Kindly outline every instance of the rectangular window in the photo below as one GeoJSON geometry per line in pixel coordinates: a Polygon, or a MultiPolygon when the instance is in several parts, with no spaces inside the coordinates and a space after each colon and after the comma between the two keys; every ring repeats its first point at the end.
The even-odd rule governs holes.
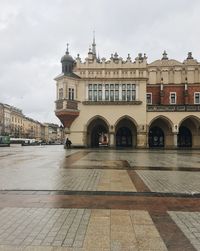
{"type": "Polygon", "coordinates": [[[200,92],[195,92],[194,95],[194,104],[200,104],[200,92]]]}
{"type": "Polygon", "coordinates": [[[125,101],[126,99],[126,91],[124,90],[122,90],[122,100],[125,101]]]}
{"type": "Polygon", "coordinates": [[[89,90],[92,90],[92,84],[89,84],[89,90]]]}
{"type": "Polygon", "coordinates": [[[147,104],[151,105],[152,103],[152,93],[147,93],[146,96],[146,100],[147,104]]]}
{"type": "Polygon", "coordinates": [[[96,101],[97,101],[97,90],[94,90],[93,93],[93,100],[96,101]]]}
{"type": "Polygon", "coordinates": [[[129,90],[127,90],[127,101],[130,101],[131,99],[131,91],[129,90]]]}
{"type": "Polygon", "coordinates": [[[98,100],[100,100],[101,102],[102,98],[102,90],[99,90],[98,93],[98,100]]]}
{"type": "Polygon", "coordinates": [[[89,100],[92,101],[92,90],[89,90],[89,100]]]}
{"type": "Polygon", "coordinates": [[[118,101],[119,99],[119,90],[115,90],[115,100],[118,101]]]}
{"type": "Polygon", "coordinates": [[[110,90],[110,101],[114,101],[114,90],[110,90]]]}
{"type": "Polygon", "coordinates": [[[119,90],[119,84],[115,84],[115,90],[119,90]]]}
{"type": "Polygon", "coordinates": [[[98,87],[99,90],[102,90],[102,84],[99,84],[98,87]]]}
{"type": "Polygon", "coordinates": [[[132,90],[132,99],[133,101],[136,100],[136,91],[134,90],[132,90]]]}
{"type": "Polygon", "coordinates": [[[176,93],[174,92],[170,92],[170,104],[176,104],[176,93]]]}
{"type": "Polygon", "coordinates": [[[74,100],[74,89],[72,87],[72,95],[71,99],[74,100]]]}
{"type": "Polygon", "coordinates": [[[69,88],[68,91],[68,99],[70,100],[74,100],[74,88],[69,88]]]}
{"type": "Polygon", "coordinates": [[[105,100],[109,100],[109,91],[107,89],[105,92],[105,100]]]}

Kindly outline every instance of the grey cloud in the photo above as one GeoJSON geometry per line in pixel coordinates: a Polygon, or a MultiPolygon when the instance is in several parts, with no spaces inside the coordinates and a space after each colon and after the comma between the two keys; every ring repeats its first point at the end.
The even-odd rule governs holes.
{"type": "Polygon", "coordinates": [[[88,48],[92,41],[92,30],[96,30],[97,51],[99,51],[101,57],[105,57],[109,58],[111,53],[117,51],[120,56],[126,57],[129,52],[133,59],[140,52],[146,52],[150,61],[160,58],[164,49],[166,49],[170,58],[174,58],[183,61],[188,51],[193,51],[194,57],[200,60],[200,48],[198,26],[200,19],[199,13],[200,9],[200,2],[197,0],[154,0],[150,1],[142,0],[126,0],[122,1],[110,0],[45,0],[41,1],[27,0],[1,0],[0,7],[0,102],[5,102],[17,106],[23,110],[25,114],[39,120],[44,121],[50,120],[58,123],[54,113],[55,87],[54,77],[59,74],[61,70],[60,59],[65,52],[66,48],[66,42],[70,42],[70,52],[74,58],[78,52],[83,59],[87,56],[88,48]]]}

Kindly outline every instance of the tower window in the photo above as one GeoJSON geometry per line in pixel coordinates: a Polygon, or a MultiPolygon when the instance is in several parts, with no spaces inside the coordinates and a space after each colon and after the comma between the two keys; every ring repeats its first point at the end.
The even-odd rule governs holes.
{"type": "Polygon", "coordinates": [[[74,100],[74,88],[69,88],[68,91],[68,99],[70,100],[74,100]]]}

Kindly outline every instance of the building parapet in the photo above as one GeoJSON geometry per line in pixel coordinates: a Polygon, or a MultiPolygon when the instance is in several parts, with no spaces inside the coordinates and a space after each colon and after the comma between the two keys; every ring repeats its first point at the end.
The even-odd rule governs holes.
{"type": "Polygon", "coordinates": [[[147,107],[147,111],[150,112],[175,112],[173,111],[182,112],[187,112],[185,111],[192,112],[199,112],[200,110],[200,105],[148,105],[147,107]]]}

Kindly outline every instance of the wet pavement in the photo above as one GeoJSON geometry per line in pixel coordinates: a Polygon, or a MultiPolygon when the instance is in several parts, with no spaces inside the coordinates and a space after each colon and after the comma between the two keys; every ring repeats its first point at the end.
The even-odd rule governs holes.
{"type": "Polygon", "coordinates": [[[133,149],[119,150],[97,149],[70,149],[66,150],[61,146],[30,146],[26,147],[12,146],[8,148],[0,148],[0,250],[57,250],[80,251],[121,251],[136,250],[140,251],[153,250],[157,251],[166,250],[200,250],[200,150],[183,150],[179,151],[167,150],[139,150],[133,149]]]}

